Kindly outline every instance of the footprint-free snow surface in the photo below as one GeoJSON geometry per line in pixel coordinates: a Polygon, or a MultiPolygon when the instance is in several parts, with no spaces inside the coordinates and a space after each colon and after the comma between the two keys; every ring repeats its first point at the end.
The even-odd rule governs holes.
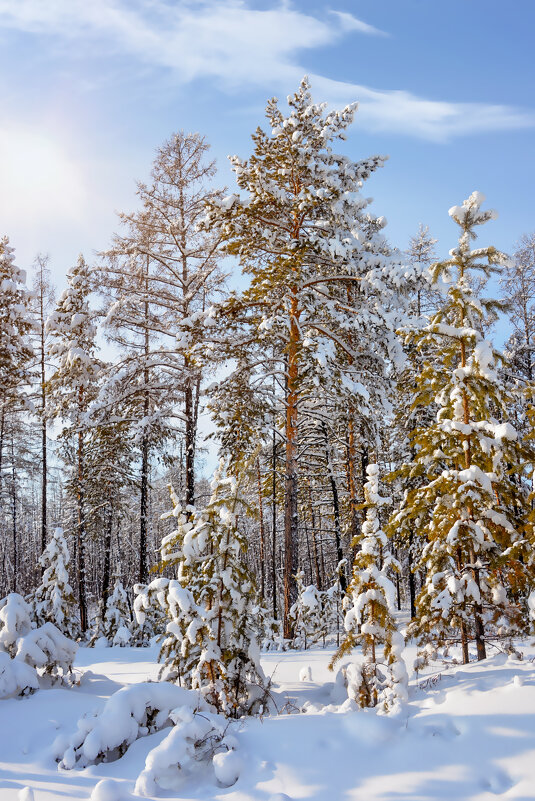
{"type": "MultiPolygon", "coordinates": [[[[163,789],[154,797],[204,801],[298,801],[426,801],[430,799],[484,801],[499,798],[527,801],[535,800],[535,677],[535,648],[521,643],[522,661],[498,654],[481,664],[439,666],[411,679],[410,702],[402,715],[392,718],[376,715],[372,710],[341,712],[328,665],[332,649],[265,654],[262,666],[273,678],[279,715],[234,723],[235,751],[230,751],[223,773],[239,777],[232,786],[224,788],[211,761],[186,774],[173,789],[163,789]]],[[[133,801],[136,778],[144,768],[146,757],[169,733],[169,728],[136,740],[119,760],[78,769],[60,770],[54,757],[58,737],[70,738],[82,715],[100,711],[111,694],[125,686],[157,679],[157,650],[126,648],[97,649],[80,648],[75,668],[81,683],[72,689],[43,689],[28,698],[0,700],[0,801],[67,801],[90,798],[94,801],[133,801]]],[[[226,758],[219,756],[220,771],[226,758]]]]}

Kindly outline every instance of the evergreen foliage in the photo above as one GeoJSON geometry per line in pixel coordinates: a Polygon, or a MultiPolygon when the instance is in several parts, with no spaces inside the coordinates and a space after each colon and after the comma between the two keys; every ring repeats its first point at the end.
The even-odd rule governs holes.
{"type": "Polygon", "coordinates": [[[479,660],[486,655],[485,641],[509,637],[526,629],[525,598],[531,579],[527,556],[526,502],[522,482],[523,467],[534,458],[507,418],[508,396],[497,369],[503,358],[481,332],[501,304],[475,295],[473,271],[490,277],[507,258],[493,247],[470,249],[470,242],[476,238],[475,227],[495,218],[495,211],[481,211],[482,195],[476,191],[460,206],[454,206],[449,213],[460,228],[459,245],[451,251],[450,258],[431,266],[435,282],[444,277],[449,283],[447,298],[427,326],[406,335],[424,355],[424,366],[417,380],[412,408],[437,405],[436,419],[429,425],[413,430],[414,461],[399,472],[405,477],[420,477],[420,485],[408,491],[402,505],[391,521],[391,528],[414,531],[427,541],[418,567],[426,572],[426,582],[418,599],[418,615],[412,630],[419,638],[423,661],[438,647],[460,641],[465,662],[469,661],[468,643],[475,638],[479,660]]]}
{"type": "Polygon", "coordinates": [[[202,511],[182,510],[176,495],[172,494],[177,529],[162,542],[162,564],[175,566],[177,578],[169,582],[166,599],[169,620],[166,637],[162,645],[161,658],[164,662],[162,674],[188,688],[200,689],[206,699],[219,711],[230,717],[259,712],[264,708],[267,683],[259,661],[259,633],[256,619],[257,599],[253,580],[243,560],[247,544],[237,525],[237,516],[241,507],[235,478],[223,478],[223,469],[220,465],[212,483],[212,495],[207,506],[202,511]]]}
{"type": "Polygon", "coordinates": [[[331,663],[331,667],[358,645],[362,650],[362,660],[350,666],[347,673],[348,685],[348,695],[362,707],[377,707],[386,712],[397,710],[400,703],[407,699],[407,674],[402,655],[404,644],[402,635],[398,632],[393,612],[395,606],[394,595],[394,586],[387,574],[389,568],[398,566],[387,549],[387,538],[380,525],[378,509],[389,500],[379,494],[379,470],[377,464],[370,464],[367,469],[368,480],[365,486],[365,499],[366,517],[362,529],[362,536],[357,544],[358,550],[354,562],[353,575],[345,601],[346,614],[344,622],[346,635],[331,663]],[[379,651],[380,646],[384,649],[382,661],[379,651]]]}
{"type": "Polygon", "coordinates": [[[74,617],[74,609],[75,601],[73,591],[69,583],[68,569],[70,558],[67,544],[62,528],[57,527],[40,559],[40,563],[43,569],[41,584],[37,587],[32,597],[33,615],[36,625],[40,626],[47,622],[52,622],[65,636],[75,639],[80,635],[79,622],[74,617]]]}

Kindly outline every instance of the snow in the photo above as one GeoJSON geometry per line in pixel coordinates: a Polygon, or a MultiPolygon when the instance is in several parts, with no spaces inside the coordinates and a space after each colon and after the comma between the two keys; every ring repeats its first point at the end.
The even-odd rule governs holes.
{"type": "MultiPolygon", "coordinates": [[[[274,652],[262,655],[263,670],[272,677],[281,714],[233,723],[234,730],[225,734],[226,744],[198,770],[185,771],[171,792],[158,786],[150,798],[196,799],[200,801],[298,801],[335,801],[339,799],[375,801],[432,801],[490,801],[498,796],[525,801],[532,797],[535,780],[535,685],[533,665],[535,647],[526,642],[518,645],[524,659],[518,662],[498,653],[482,663],[435,665],[428,673],[411,676],[409,702],[401,716],[377,715],[374,710],[354,710],[339,691],[335,697],[335,675],[326,669],[334,650],[317,648],[304,651],[274,652]],[[300,681],[300,673],[310,667],[314,680],[300,681]]],[[[0,726],[0,801],[61,799],[65,801],[134,801],[136,781],[151,754],[171,755],[169,736],[179,727],[166,728],[135,740],[120,759],[74,770],[57,769],[51,744],[58,735],[68,740],[81,717],[105,710],[109,697],[142,696],[148,679],[155,680],[158,672],[157,648],[109,648],[100,651],[80,646],[75,667],[81,686],[43,690],[27,698],[0,700],[0,713],[9,726],[0,726]]],[[[188,726],[183,693],[167,700],[184,711],[182,722],[188,726]]]]}
{"type": "MultiPolygon", "coordinates": [[[[525,801],[532,797],[535,780],[535,682],[533,676],[534,646],[521,642],[522,661],[497,654],[482,663],[435,665],[429,673],[411,677],[409,703],[400,717],[377,715],[374,710],[352,710],[350,703],[334,698],[334,674],[326,670],[333,649],[267,653],[261,659],[266,674],[272,676],[281,714],[233,723],[234,731],[225,733],[226,745],[198,770],[185,774],[173,792],[160,788],[151,796],[202,801],[298,801],[335,801],[339,799],[375,801],[432,801],[490,801],[498,796],[525,801]],[[311,665],[315,681],[299,682],[300,671],[311,665]],[[297,714],[306,705],[306,714],[297,714]]],[[[102,711],[115,691],[134,687],[138,694],[148,679],[157,679],[157,648],[109,648],[98,652],[81,646],[75,667],[81,686],[43,690],[27,698],[0,701],[0,712],[9,725],[0,727],[0,801],[51,801],[60,797],[64,801],[133,801],[136,781],[150,754],[156,751],[178,727],[164,729],[136,740],[119,760],[74,770],[58,769],[50,743],[58,736],[69,737],[82,715],[102,711]]]]}

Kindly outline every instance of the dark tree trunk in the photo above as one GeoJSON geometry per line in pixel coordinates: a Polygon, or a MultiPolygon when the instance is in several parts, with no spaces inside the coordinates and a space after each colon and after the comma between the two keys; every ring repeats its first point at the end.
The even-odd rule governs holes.
{"type": "Polygon", "coordinates": [[[277,587],[276,564],[277,530],[277,521],[276,517],[277,513],[276,494],[276,434],[274,428],[272,438],[272,539],[271,568],[272,590],[272,602],[273,618],[277,620],[277,587]]]}
{"type": "Polygon", "coordinates": [[[142,457],[141,476],[140,511],[140,529],[139,552],[139,566],[138,579],[139,583],[146,583],[148,574],[147,563],[147,543],[148,521],[148,504],[149,482],[149,446],[148,437],[144,434],[141,444],[141,453],[142,457]]]}
{"type": "MultiPolygon", "coordinates": [[[[335,542],[338,565],[344,559],[341,540],[340,509],[338,491],[333,468],[327,429],[323,423],[322,428],[325,441],[325,448],[329,481],[333,498],[333,512],[334,520],[335,542]]],[[[347,580],[345,569],[340,571],[339,577],[342,594],[345,594],[347,587],[347,580]]]]}
{"type": "Polygon", "coordinates": [[[78,459],[77,480],[77,570],[80,623],[82,632],[86,632],[88,627],[86,592],[85,537],[85,497],[84,484],[85,480],[84,471],[84,454],[83,433],[78,431],[78,442],[77,455],[78,459]]]}

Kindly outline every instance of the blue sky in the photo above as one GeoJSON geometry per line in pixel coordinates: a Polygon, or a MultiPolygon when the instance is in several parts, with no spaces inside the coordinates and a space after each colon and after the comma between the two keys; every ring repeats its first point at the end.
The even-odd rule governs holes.
{"type": "Polygon", "coordinates": [[[135,0],[0,0],[0,234],[7,233],[16,249],[18,266],[27,267],[38,251],[49,252],[58,286],[81,250],[90,259],[94,251],[105,248],[117,226],[114,212],[135,206],[135,179],[147,177],[155,148],[175,130],[200,131],[212,145],[222,184],[234,185],[225,157],[231,152],[245,157],[250,151],[250,134],[263,120],[264,101],[273,94],[283,98],[295,89],[303,74],[309,74],[315,99],[341,106],[357,99],[361,105],[345,150],[356,160],[378,152],[391,155],[387,165],[367,183],[366,194],[375,198],[373,210],[389,219],[387,233],[392,243],[404,248],[420,222],[428,223],[444,254],[455,242],[455,228],[446,211],[478,188],[499,212],[499,220],[483,229],[481,242],[510,250],[521,234],[535,228],[533,211],[535,106],[532,40],[535,18],[535,2],[519,0],[509,7],[495,0],[406,0],[310,2],[135,0]]]}

